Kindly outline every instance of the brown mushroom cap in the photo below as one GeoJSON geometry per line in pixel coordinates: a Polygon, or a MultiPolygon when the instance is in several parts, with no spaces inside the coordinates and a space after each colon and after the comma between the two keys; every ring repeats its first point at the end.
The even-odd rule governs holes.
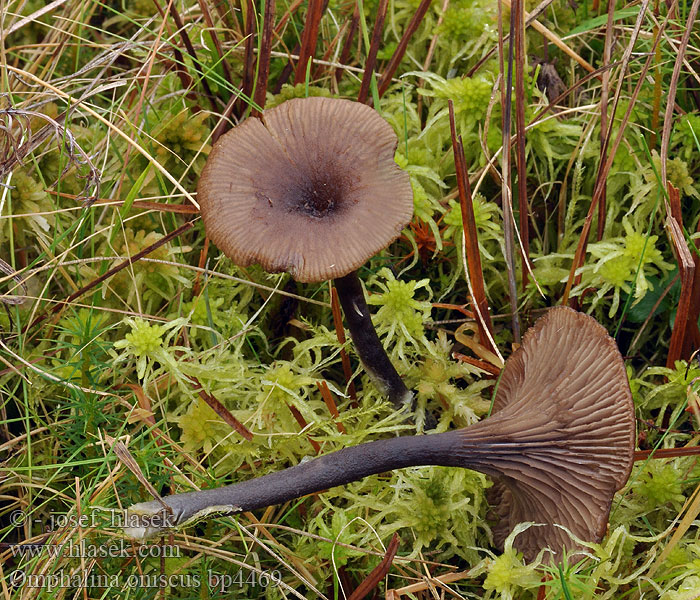
{"type": "Polygon", "coordinates": [[[628,480],[634,459],[635,433],[634,407],[623,361],[615,342],[595,319],[565,307],[552,309],[526,332],[521,345],[506,362],[495,399],[492,417],[484,421],[481,436],[487,435],[494,444],[489,461],[480,469],[492,476],[495,485],[489,491],[489,500],[499,520],[493,529],[495,543],[501,547],[506,537],[518,523],[529,521],[544,525],[531,527],[517,536],[514,544],[530,561],[544,547],[550,547],[560,557],[561,550],[578,548],[567,533],[554,524],[564,525],[581,540],[599,542],[605,534],[613,496],[628,480]]]}
{"type": "Polygon", "coordinates": [[[243,267],[257,262],[268,272],[288,271],[299,282],[315,282],[340,277],[356,269],[395,239],[412,217],[413,195],[408,174],[400,170],[393,160],[398,138],[390,126],[373,108],[352,101],[320,97],[290,100],[265,112],[261,120],[249,118],[221,137],[213,147],[198,183],[198,199],[208,236],[235,262],[243,267]]]}

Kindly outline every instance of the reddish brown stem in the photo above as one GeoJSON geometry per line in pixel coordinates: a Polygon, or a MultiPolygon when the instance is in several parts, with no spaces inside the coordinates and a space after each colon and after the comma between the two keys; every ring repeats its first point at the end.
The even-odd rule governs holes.
{"type": "MultiPolygon", "coordinates": [[[[298,424],[302,430],[306,428],[308,424],[299,410],[294,406],[290,404],[287,404],[288,407],[298,424]]],[[[320,444],[309,435],[307,435],[307,439],[318,455],[321,450],[320,444]]]]}
{"type": "Polygon", "coordinates": [[[637,450],[634,454],[634,460],[637,461],[645,460],[651,457],[653,459],[662,459],[679,457],[700,455],[700,447],[687,447],[683,448],[674,448],[650,450],[637,450]]]}
{"type": "MultiPolygon", "coordinates": [[[[182,84],[183,89],[190,90],[192,86],[193,80],[186,68],[184,58],[179,48],[173,44],[172,49],[173,51],[174,63],[171,63],[176,73],[182,84]]],[[[167,24],[165,13],[157,0],[153,0],[156,8],[163,20],[167,24]]],[[[188,97],[194,98],[197,95],[190,91],[188,97]]]]}
{"type": "Polygon", "coordinates": [[[228,62],[225,57],[225,53],[221,42],[215,32],[215,26],[210,13],[206,0],[198,0],[199,6],[213,42],[218,56],[227,82],[233,82],[233,76],[228,62]]]}
{"type": "Polygon", "coordinates": [[[342,366],[347,385],[347,392],[351,399],[351,404],[354,408],[358,407],[357,397],[355,385],[352,379],[352,371],[349,358],[347,353],[343,347],[346,341],[345,331],[343,326],[343,322],[339,300],[337,291],[335,287],[331,287],[331,304],[335,330],[339,342],[341,346],[340,353],[342,366]]]}
{"type": "Polygon", "coordinates": [[[280,34],[284,27],[287,22],[293,15],[303,3],[304,0],[295,0],[288,8],[283,14],[280,19],[275,28],[275,33],[280,34]]]}
{"type": "MultiPolygon", "coordinates": [[[[355,2],[355,7],[351,21],[339,59],[340,64],[346,65],[349,61],[352,49],[354,37],[359,27],[359,5],[355,2]]],[[[339,82],[344,72],[344,69],[338,68],[335,73],[336,82],[339,82]]]]}
{"type": "Polygon", "coordinates": [[[261,111],[265,105],[269,72],[273,30],[275,18],[275,0],[265,0],[261,44],[258,59],[258,72],[254,95],[254,103],[261,110],[254,109],[252,113],[256,116],[261,116],[261,111]]]}
{"type": "Polygon", "coordinates": [[[486,296],[481,262],[478,244],[478,236],[473,209],[472,197],[461,136],[457,137],[453,105],[450,99],[448,103],[454,157],[465,241],[467,264],[472,288],[474,308],[477,316],[476,321],[479,333],[480,343],[494,353],[499,354],[492,341],[492,333],[493,329],[486,296]]]}
{"type": "Polygon", "coordinates": [[[198,394],[207,404],[213,410],[230,426],[248,441],[252,441],[253,435],[248,428],[231,414],[229,410],[214,396],[205,391],[198,380],[194,377],[190,377],[198,394]]]}
{"type": "MultiPolygon", "coordinates": [[[[209,238],[205,235],[203,246],[200,252],[198,267],[200,269],[204,269],[206,265],[206,261],[208,253],[209,245],[209,238]]],[[[195,280],[193,286],[193,296],[198,296],[200,291],[200,281],[201,271],[198,271],[195,276],[195,280]]]]}
{"type": "MultiPolygon", "coordinates": [[[[601,114],[600,123],[601,146],[600,163],[602,166],[606,160],[606,156],[605,152],[608,145],[608,140],[606,139],[610,132],[608,128],[608,115],[607,110],[609,91],[610,71],[606,70],[602,75],[600,109],[601,114]]],[[[603,56],[603,66],[610,64],[611,56],[612,42],[614,23],[615,0],[608,0],[608,8],[607,23],[603,56]]],[[[604,182],[598,207],[598,216],[597,239],[601,240],[603,236],[605,224],[606,206],[606,183],[604,182]]]]}
{"type": "Polygon", "coordinates": [[[214,112],[218,110],[215,98],[209,86],[200,63],[197,56],[194,46],[191,41],[188,34],[183,21],[178,12],[174,2],[170,2],[168,6],[170,14],[177,28],[183,43],[192,61],[192,63],[200,81],[205,94],[207,97],[214,112]]]}
{"type": "Polygon", "coordinates": [[[345,428],[342,422],[339,421],[340,417],[338,409],[331,392],[326,381],[317,381],[317,386],[328,409],[336,422],[336,428],[340,433],[345,434],[346,432],[345,428]]]}
{"type": "Polygon", "coordinates": [[[382,580],[388,573],[391,567],[394,558],[399,548],[399,537],[397,533],[394,533],[388,547],[385,555],[381,561],[370,573],[356,589],[347,600],[361,600],[367,596],[382,580]]]}
{"type": "Polygon", "coordinates": [[[317,45],[319,26],[325,8],[323,0],[309,0],[308,10],[306,16],[305,25],[302,34],[301,46],[295,72],[295,84],[302,83],[305,81],[308,61],[312,59],[317,45]]]}
{"type": "MultiPolygon", "coordinates": [[[[698,321],[700,317],[700,254],[697,252],[700,247],[700,240],[696,239],[694,243],[695,247],[693,254],[693,259],[695,266],[695,272],[693,280],[691,296],[692,300],[688,315],[688,330],[685,336],[683,355],[685,357],[690,357],[695,350],[700,346],[700,330],[698,327],[698,321]]],[[[697,227],[697,231],[700,232],[700,221],[697,227]]]]}
{"type": "MultiPolygon", "coordinates": [[[[278,94],[281,90],[284,84],[286,84],[294,71],[294,67],[293,62],[289,61],[285,66],[282,71],[278,78],[274,88],[273,93],[278,94]]],[[[299,55],[300,47],[298,43],[294,48],[292,54],[299,55]]]]}
{"type": "Polygon", "coordinates": [[[418,28],[431,4],[431,0],[422,0],[406,29],[380,80],[378,94],[381,98],[389,87],[394,74],[398,68],[406,51],[411,38],[418,28]]]}
{"type": "Polygon", "coordinates": [[[456,351],[452,353],[452,357],[456,360],[469,364],[483,370],[488,373],[495,376],[499,376],[501,369],[487,362],[472,358],[456,351]]]}
{"type": "MultiPolygon", "coordinates": [[[[367,102],[371,82],[376,64],[376,59],[381,41],[384,22],[388,4],[388,0],[380,0],[368,56],[365,62],[365,68],[358,97],[358,101],[363,103],[367,102]]],[[[371,106],[372,101],[368,102],[371,106]]]]}
{"type": "Polygon", "coordinates": [[[524,77],[525,53],[524,30],[524,11],[523,0],[513,0],[510,17],[514,20],[514,37],[516,56],[515,88],[516,108],[516,160],[518,191],[519,219],[520,240],[522,245],[522,288],[524,291],[528,283],[529,257],[529,216],[527,190],[527,171],[525,149],[525,90],[524,77]]]}
{"type": "Polygon", "coordinates": [[[500,90],[502,110],[502,144],[503,148],[502,161],[501,195],[503,208],[504,250],[513,335],[514,340],[519,344],[521,337],[518,309],[516,274],[514,251],[514,220],[512,200],[511,122],[512,108],[514,37],[514,18],[511,10],[507,64],[505,56],[503,38],[503,18],[501,2],[498,6],[499,40],[499,60],[501,65],[507,65],[507,69],[501,80],[500,90]]]}
{"type": "MultiPolygon", "coordinates": [[[[675,217],[669,214],[667,225],[671,242],[677,259],[681,283],[681,290],[669,347],[666,366],[670,369],[674,367],[676,361],[682,357],[683,343],[686,333],[691,327],[689,317],[695,273],[695,263],[685,240],[682,229],[675,217]]],[[[679,193],[669,183],[670,192],[679,193]]]]}

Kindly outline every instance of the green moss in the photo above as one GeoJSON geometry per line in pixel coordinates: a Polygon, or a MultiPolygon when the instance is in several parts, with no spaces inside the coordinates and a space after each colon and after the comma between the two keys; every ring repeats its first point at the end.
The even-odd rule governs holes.
{"type": "Polygon", "coordinates": [[[407,281],[396,279],[388,268],[382,268],[368,287],[372,293],[367,297],[368,304],[380,307],[373,315],[374,325],[385,346],[391,348],[391,352],[403,360],[405,359],[408,346],[420,351],[427,342],[423,323],[429,319],[432,306],[429,301],[415,298],[417,292],[422,289],[430,298],[429,280],[407,281]]]}

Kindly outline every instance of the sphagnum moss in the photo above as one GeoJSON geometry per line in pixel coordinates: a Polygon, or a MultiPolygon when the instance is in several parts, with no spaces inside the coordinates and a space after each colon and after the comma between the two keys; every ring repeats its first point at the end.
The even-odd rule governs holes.
{"type": "MultiPolygon", "coordinates": [[[[220,122],[235,123],[248,112],[245,98],[226,108],[259,55],[260,13],[249,37],[244,15],[186,1],[173,7],[183,23],[172,28],[141,0],[124,5],[88,2],[79,4],[8,3],[3,55],[6,60],[0,111],[0,237],[3,260],[26,277],[27,299],[1,313],[4,370],[0,374],[0,447],[10,476],[0,482],[0,496],[42,522],[76,505],[75,476],[80,476],[81,510],[116,505],[110,472],[122,503],[142,498],[142,489],[102,445],[110,437],[124,441],[146,476],[164,494],[171,485],[205,485],[242,480],[295,463],[314,452],[307,435],[329,450],[407,432],[353,360],[358,406],[348,399],[329,309],[302,299],[329,301],[323,287],[298,286],[299,304],[266,301],[272,291],[217,277],[232,275],[274,288],[257,270],[235,271],[211,247],[205,257],[202,226],[167,247],[192,246],[193,253],[150,256],[178,263],[157,273],[136,261],[121,283],[112,277],[65,307],[65,298],[120,263],[125,230],[165,236],[182,223],[182,214],[131,206],[131,200],[187,205],[187,198],[141,150],[150,153],[190,194],[209,150],[210,134],[220,122]],[[274,413],[256,413],[266,368],[285,360],[298,376],[327,379],[347,433],[340,433],[313,384],[292,391],[309,405],[307,429],[274,413]],[[36,137],[46,120],[33,117],[26,124],[15,109],[39,112],[66,125],[102,172],[101,201],[127,200],[126,205],[98,204],[86,210],[70,196],[83,190],[85,164],[62,173],[72,150],[70,139],[36,137]],[[150,327],[185,318],[161,337],[163,345],[142,356],[112,345],[133,331],[120,320],[142,318],[150,327]],[[201,403],[188,378],[194,377],[255,433],[253,442],[242,441],[201,403]],[[169,442],[182,443],[189,414],[213,447],[192,435],[185,455],[169,442]],[[283,334],[274,333],[269,321],[278,314],[288,324],[283,334]],[[101,316],[101,327],[90,327],[84,309],[101,316]],[[34,320],[60,305],[58,320],[34,320]],[[205,78],[216,98],[212,105],[200,85],[205,78]],[[196,59],[179,36],[188,33],[196,59]]],[[[682,215],[691,252],[699,215],[700,125],[692,66],[697,60],[696,29],[682,9],[666,22],[667,7],[661,2],[657,20],[642,19],[628,69],[610,68],[608,124],[624,138],[607,177],[605,233],[586,257],[578,302],[612,331],[621,323],[619,336],[642,429],[641,448],[687,446],[697,425],[685,405],[697,392],[697,364],[686,355],[671,369],[665,369],[667,343],[678,306],[678,287],[672,287],[652,315],[652,308],[674,276],[676,261],[662,226],[666,217],[659,181],[662,126],[670,131],[667,171],[681,194],[682,215]],[[644,240],[648,247],[638,281],[629,262],[644,240]],[[668,95],[674,61],[683,58],[677,96],[668,95]],[[660,26],[660,61],[648,54],[660,26]],[[677,53],[683,32],[692,35],[684,57],[677,53]],[[624,314],[624,299],[631,293],[635,320],[624,314]],[[671,99],[676,110],[669,122],[659,120],[671,99]],[[622,118],[629,107],[630,125],[621,133],[622,118]],[[638,82],[642,87],[635,103],[629,98],[638,82]]],[[[498,155],[491,170],[480,169],[502,144],[499,78],[505,80],[496,50],[497,6],[481,0],[453,0],[445,11],[434,1],[411,39],[391,87],[376,106],[399,137],[397,162],[411,175],[417,217],[432,231],[437,251],[428,261],[400,261],[413,250],[408,234],[367,267],[374,274],[389,265],[397,279],[412,285],[431,280],[414,298],[461,306],[468,300],[461,262],[461,238],[446,102],[454,100],[477,203],[492,215],[479,230],[487,293],[496,322],[495,341],[507,354],[509,334],[499,317],[507,305],[498,155]]],[[[282,569],[287,584],[310,597],[341,595],[340,580],[357,585],[380,560],[362,553],[379,547],[402,520],[400,555],[444,561],[429,567],[434,577],[473,565],[466,579],[446,584],[453,593],[488,598],[539,596],[525,579],[498,581],[497,558],[489,556],[488,524],[479,515],[473,538],[437,537],[419,546],[411,524],[411,485],[429,474],[406,472],[406,478],[380,476],[273,513],[268,523],[280,561],[260,550],[232,538],[229,523],[201,526],[201,544],[222,545],[264,570],[282,569]],[[337,559],[345,563],[337,578],[331,561],[336,536],[357,546],[337,559]],[[297,544],[310,567],[294,563],[297,544]],[[283,533],[271,524],[290,525],[296,533],[283,533]],[[359,499],[376,497],[377,509],[359,499]]],[[[536,91],[531,57],[558,76],[571,92],[526,133],[531,258],[546,299],[532,286],[517,298],[524,315],[559,301],[600,167],[602,80],[586,75],[566,54],[527,28],[526,120],[546,106],[545,90],[536,91]]],[[[655,466],[673,497],[660,497],[655,478],[642,474],[613,510],[609,537],[590,551],[596,559],[546,572],[544,596],[558,599],[568,593],[592,599],[642,595],[674,600],[693,598],[700,584],[693,528],[683,536],[653,576],[648,568],[673,538],[664,529],[677,515],[677,504],[694,490],[698,470],[687,457],[655,466]],[[648,514],[651,497],[665,504],[648,514]]],[[[355,99],[368,50],[360,33],[349,43],[354,3],[330,1],[322,18],[315,57],[307,80],[279,89],[309,13],[306,2],[290,14],[277,7],[268,95],[269,106],[309,94],[355,99]]],[[[446,344],[435,350],[441,331],[451,337],[461,313],[433,307],[423,344],[406,343],[401,371],[438,417],[441,431],[475,418],[490,398],[492,382],[477,371],[458,372],[446,344]],[[451,395],[449,410],[435,397],[451,395]]],[[[604,65],[606,14],[561,3],[536,18],[598,68],[604,65]]],[[[420,3],[416,0],[392,0],[382,34],[377,71],[381,75],[420,3]]],[[[230,573],[232,568],[208,551],[206,558],[166,559],[163,574],[230,573]]],[[[617,8],[609,62],[618,66],[631,41],[637,15],[617,8]]],[[[102,573],[119,576],[160,574],[160,560],[97,561],[102,573]]],[[[15,564],[29,575],[57,574],[80,565],[64,557],[50,564],[33,557],[15,564]]],[[[39,524],[28,521],[20,528],[2,526],[3,542],[35,541],[39,524]]],[[[94,587],[87,594],[152,598],[160,592],[146,585],[126,590],[94,587]]],[[[248,583],[236,588],[239,597],[279,597],[291,590],[248,583]]],[[[390,572],[388,588],[416,583],[409,573],[424,565],[404,562],[390,572]]],[[[364,16],[370,36],[379,2],[364,1],[364,16]]],[[[98,543],[113,539],[85,529],[72,537],[98,543]]],[[[193,598],[193,589],[172,584],[169,595],[193,598]]],[[[510,555],[501,560],[521,574],[519,557],[510,555]]],[[[16,295],[24,292],[7,278],[3,292],[16,295]]],[[[456,482],[482,498],[478,482],[456,482]]],[[[213,593],[205,576],[196,593],[213,593]]]]}

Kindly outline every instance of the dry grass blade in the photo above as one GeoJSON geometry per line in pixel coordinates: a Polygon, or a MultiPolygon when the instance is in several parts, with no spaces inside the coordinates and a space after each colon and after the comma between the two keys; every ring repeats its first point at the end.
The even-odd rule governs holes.
{"type": "MultiPolygon", "coordinates": [[[[157,501],[162,503],[160,495],[144,475],[138,463],[133,457],[124,443],[105,434],[104,439],[107,444],[110,444],[115,455],[123,465],[129,469],[136,478],[147,490],[153,497],[157,501]]],[[[163,503],[163,507],[166,511],[170,510],[168,506],[163,503]]]]}
{"type": "Polygon", "coordinates": [[[151,155],[143,148],[139,146],[125,133],[118,127],[90,107],[84,104],[82,98],[77,100],[73,97],[50,83],[28,72],[14,67],[10,65],[5,65],[6,70],[20,77],[24,77],[31,80],[33,84],[38,85],[54,93],[73,107],[81,106],[82,110],[98,121],[106,126],[111,132],[125,140],[130,146],[135,148],[180,192],[195,206],[199,208],[198,204],[194,199],[191,193],[183,187],[181,183],[151,155]]]}
{"type": "Polygon", "coordinates": [[[340,415],[336,404],[326,381],[322,380],[323,381],[317,381],[316,384],[329,411],[336,421],[336,428],[340,433],[345,434],[346,432],[345,428],[342,422],[339,421],[340,415]]]}
{"type": "Polygon", "coordinates": [[[439,597],[435,588],[439,587],[448,592],[456,597],[456,591],[449,588],[447,584],[471,578],[468,572],[463,571],[444,574],[434,577],[426,577],[423,581],[400,588],[387,591],[387,600],[398,600],[404,596],[412,595],[418,592],[433,592],[428,597],[432,598],[439,597]]]}
{"type": "MultiPolygon", "coordinates": [[[[84,178],[86,182],[83,192],[75,198],[89,207],[99,195],[101,173],[93,163],[89,155],[80,145],[71,131],[62,124],[68,111],[64,112],[55,119],[37,111],[16,108],[11,105],[0,110],[0,138],[3,142],[0,157],[0,176],[10,172],[42,144],[51,137],[61,146],[65,145],[69,160],[58,178],[63,176],[72,168],[78,169],[84,165],[88,166],[90,172],[84,178]],[[30,119],[44,120],[48,124],[32,135],[30,119]]],[[[0,94],[0,99],[11,98],[6,94],[0,94]]]]}
{"type": "Polygon", "coordinates": [[[375,72],[377,54],[382,40],[382,33],[388,4],[388,0],[380,0],[368,55],[365,64],[365,68],[358,97],[358,102],[367,103],[371,82],[375,72]]]}
{"type": "Polygon", "coordinates": [[[0,302],[11,305],[16,305],[21,304],[25,301],[27,292],[27,287],[24,281],[8,263],[1,259],[0,260],[0,271],[11,277],[21,288],[24,296],[17,296],[4,293],[0,295],[0,302]]]}
{"type": "MultiPolygon", "coordinates": [[[[63,379],[53,374],[47,370],[42,369],[26,360],[13,351],[5,343],[0,336],[0,349],[4,350],[11,357],[15,360],[17,365],[23,365],[44,378],[52,382],[74,391],[81,391],[88,394],[93,394],[103,397],[111,397],[115,395],[111,392],[108,392],[77,385],[63,379]]],[[[19,371],[8,362],[3,357],[0,361],[9,366],[7,367],[19,375],[19,371]]]]}
{"type": "Polygon", "coordinates": [[[67,297],[65,301],[59,303],[52,307],[48,312],[34,319],[23,331],[27,331],[44,320],[51,314],[56,313],[76,299],[125,268],[187,231],[194,226],[194,222],[188,222],[171,232],[116,266],[110,269],[102,275],[93,280],[67,297]]]}
{"type": "Polygon", "coordinates": [[[691,526],[700,513],[700,486],[698,486],[693,493],[687,500],[684,506],[686,510],[685,514],[678,525],[669,542],[664,548],[648,571],[647,576],[651,579],[659,567],[664,564],[669,555],[691,526]]]}
{"type": "Polygon", "coordinates": [[[349,358],[344,346],[346,342],[346,338],[338,295],[336,288],[331,286],[331,305],[333,320],[337,338],[341,347],[340,350],[341,362],[347,385],[347,392],[351,399],[353,408],[358,408],[356,389],[352,378],[352,371],[349,358]]]}
{"type": "MultiPolygon", "coordinates": [[[[631,96],[627,109],[618,127],[618,133],[609,152],[605,163],[599,167],[590,206],[584,222],[561,302],[567,305],[573,284],[578,282],[581,278],[575,273],[583,264],[593,217],[596,212],[607,178],[617,151],[621,143],[634,106],[645,80],[661,35],[655,41],[643,67],[631,96]]],[[[618,101],[633,49],[640,32],[644,16],[651,0],[644,0],[639,13],[632,36],[623,56],[620,76],[611,113],[615,114],[618,101]]],[[[608,128],[611,132],[615,121],[611,120],[608,128]]],[[[606,137],[606,143],[610,138],[610,133],[606,137]]]]}
{"type": "MultiPolygon", "coordinates": [[[[122,383],[115,387],[120,388],[126,388],[132,391],[137,400],[139,406],[138,408],[137,419],[144,422],[150,427],[152,427],[156,425],[155,417],[152,410],[151,402],[142,386],[131,383],[122,383]]],[[[162,441],[157,436],[155,440],[158,445],[162,445],[162,441]]]]}
{"type": "Polygon", "coordinates": [[[67,0],[54,0],[25,17],[17,20],[16,22],[0,31],[0,44],[4,45],[6,39],[13,33],[20,30],[23,27],[38,20],[43,16],[67,2],[67,0]]]}
{"type": "MultiPolygon", "coordinates": [[[[161,203],[144,200],[134,200],[131,204],[132,207],[147,210],[180,214],[193,215],[199,214],[199,210],[195,207],[191,205],[161,203]]],[[[118,200],[113,200],[105,198],[99,198],[93,203],[96,205],[106,205],[116,207],[120,207],[124,205],[126,201],[118,200]]],[[[80,196],[63,192],[58,192],[47,188],[46,192],[59,197],[76,200],[80,200],[80,196]]]]}
{"type": "Polygon", "coordinates": [[[373,591],[379,583],[388,573],[391,567],[394,558],[399,548],[399,537],[397,533],[394,533],[386,551],[385,555],[381,561],[370,573],[354,591],[347,600],[360,600],[366,597],[369,593],[373,591]]]}
{"type": "MultiPolygon", "coordinates": [[[[510,26],[507,66],[507,75],[501,78],[501,103],[503,107],[502,116],[502,140],[503,144],[501,186],[501,195],[503,214],[505,260],[506,264],[510,307],[512,316],[513,337],[516,343],[520,342],[521,336],[518,310],[517,293],[514,253],[514,221],[512,205],[511,146],[511,119],[513,68],[513,53],[514,21],[511,17],[510,26]]],[[[503,44],[503,36],[501,4],[499,2],[499,59],[501,65],[505,64],[503,44]]]]}
{"type": "Polygon", "coordinates": [[[204,390],[201,384],[195,377],[189,378],[195,386],[195,389],[202,400],[206,402],[208,406],[214,410],[224,421],[248,441],[252,441],[253,435],[248,428],[231,414],[229,410],[214,396],[204,390]]]}
{"type": "Polygon", "coordinates": [[[405,30],[403,35],[382,76],[379,83],[378,90],[379,96],[382,97],[391,84],[394,75],[400,64],[407,49],[410,40],[422,21],[430,6],[432,0],[422,0],[415,13],[405,30]]]}
{"type": "MultiPolygon", "coordinates": [[[[350,25],[345,38],[339,59],[339,64],[348,64],[352,50],[354,38],[359,28],[360,19],[359,12],[359,5],[356,1],[354,9],[353,15],[350,21],[350,25]]],[[[335,80],[336,84],[340,82],[345,69],[335,68],[335,80]]]]}
{"type": "Polygon", "coordinates": [[[525,131],[525,32],[523,0],[515,0],[511,13],[511,19],[514,23],[515,61],[516,133],[516,161],[518,192],[519,222],[522,268],[522,290],[526,289],[528,281],[528,271],[530,267],[529,250],[529,212],[527,186],[527,169],[525,149],[526,142],[525,131]]]}
{"type": "Polygon", "coordinates": [[[675,362],[682,357],[683,344],[686,333],[690,328],[689,315],[692,298],[693,284],[695,273],[695,264],[678,221],[671,214],[667,218],[667,227],[671,244],[677,259],[681,283],[681,290],[667,357],[666,366],[674,369],[675,362]]]}
{"type": "Polygon", "coordinates": [[[485,288],[478,242],[478,235],[472,201],[472,197],[461,137],[457,137],[453,104],[450,99],[448,103],[454,157],[462,218],[465,247],[469,276],[473,292],[474,311],[477,316],[476,322],[479,332],[480,343],[491,351],[497,353],[493,339],[493,330],[485,288]]]}
{"type": "Polygon", "coordinates": [[[660,157],[661,159],[661,184],[665,188],[667,180],[667,160],[675,107],[675,101],[681,69],[685,59],[691,34],[698,31],[694,26],[700,6],[700,0],[694,0],[689,10],[686,25],[683,29],[683,34],[680,46],[677,51],[676,58],[667,95],[667,102],[664,116],[660,157]]]}

